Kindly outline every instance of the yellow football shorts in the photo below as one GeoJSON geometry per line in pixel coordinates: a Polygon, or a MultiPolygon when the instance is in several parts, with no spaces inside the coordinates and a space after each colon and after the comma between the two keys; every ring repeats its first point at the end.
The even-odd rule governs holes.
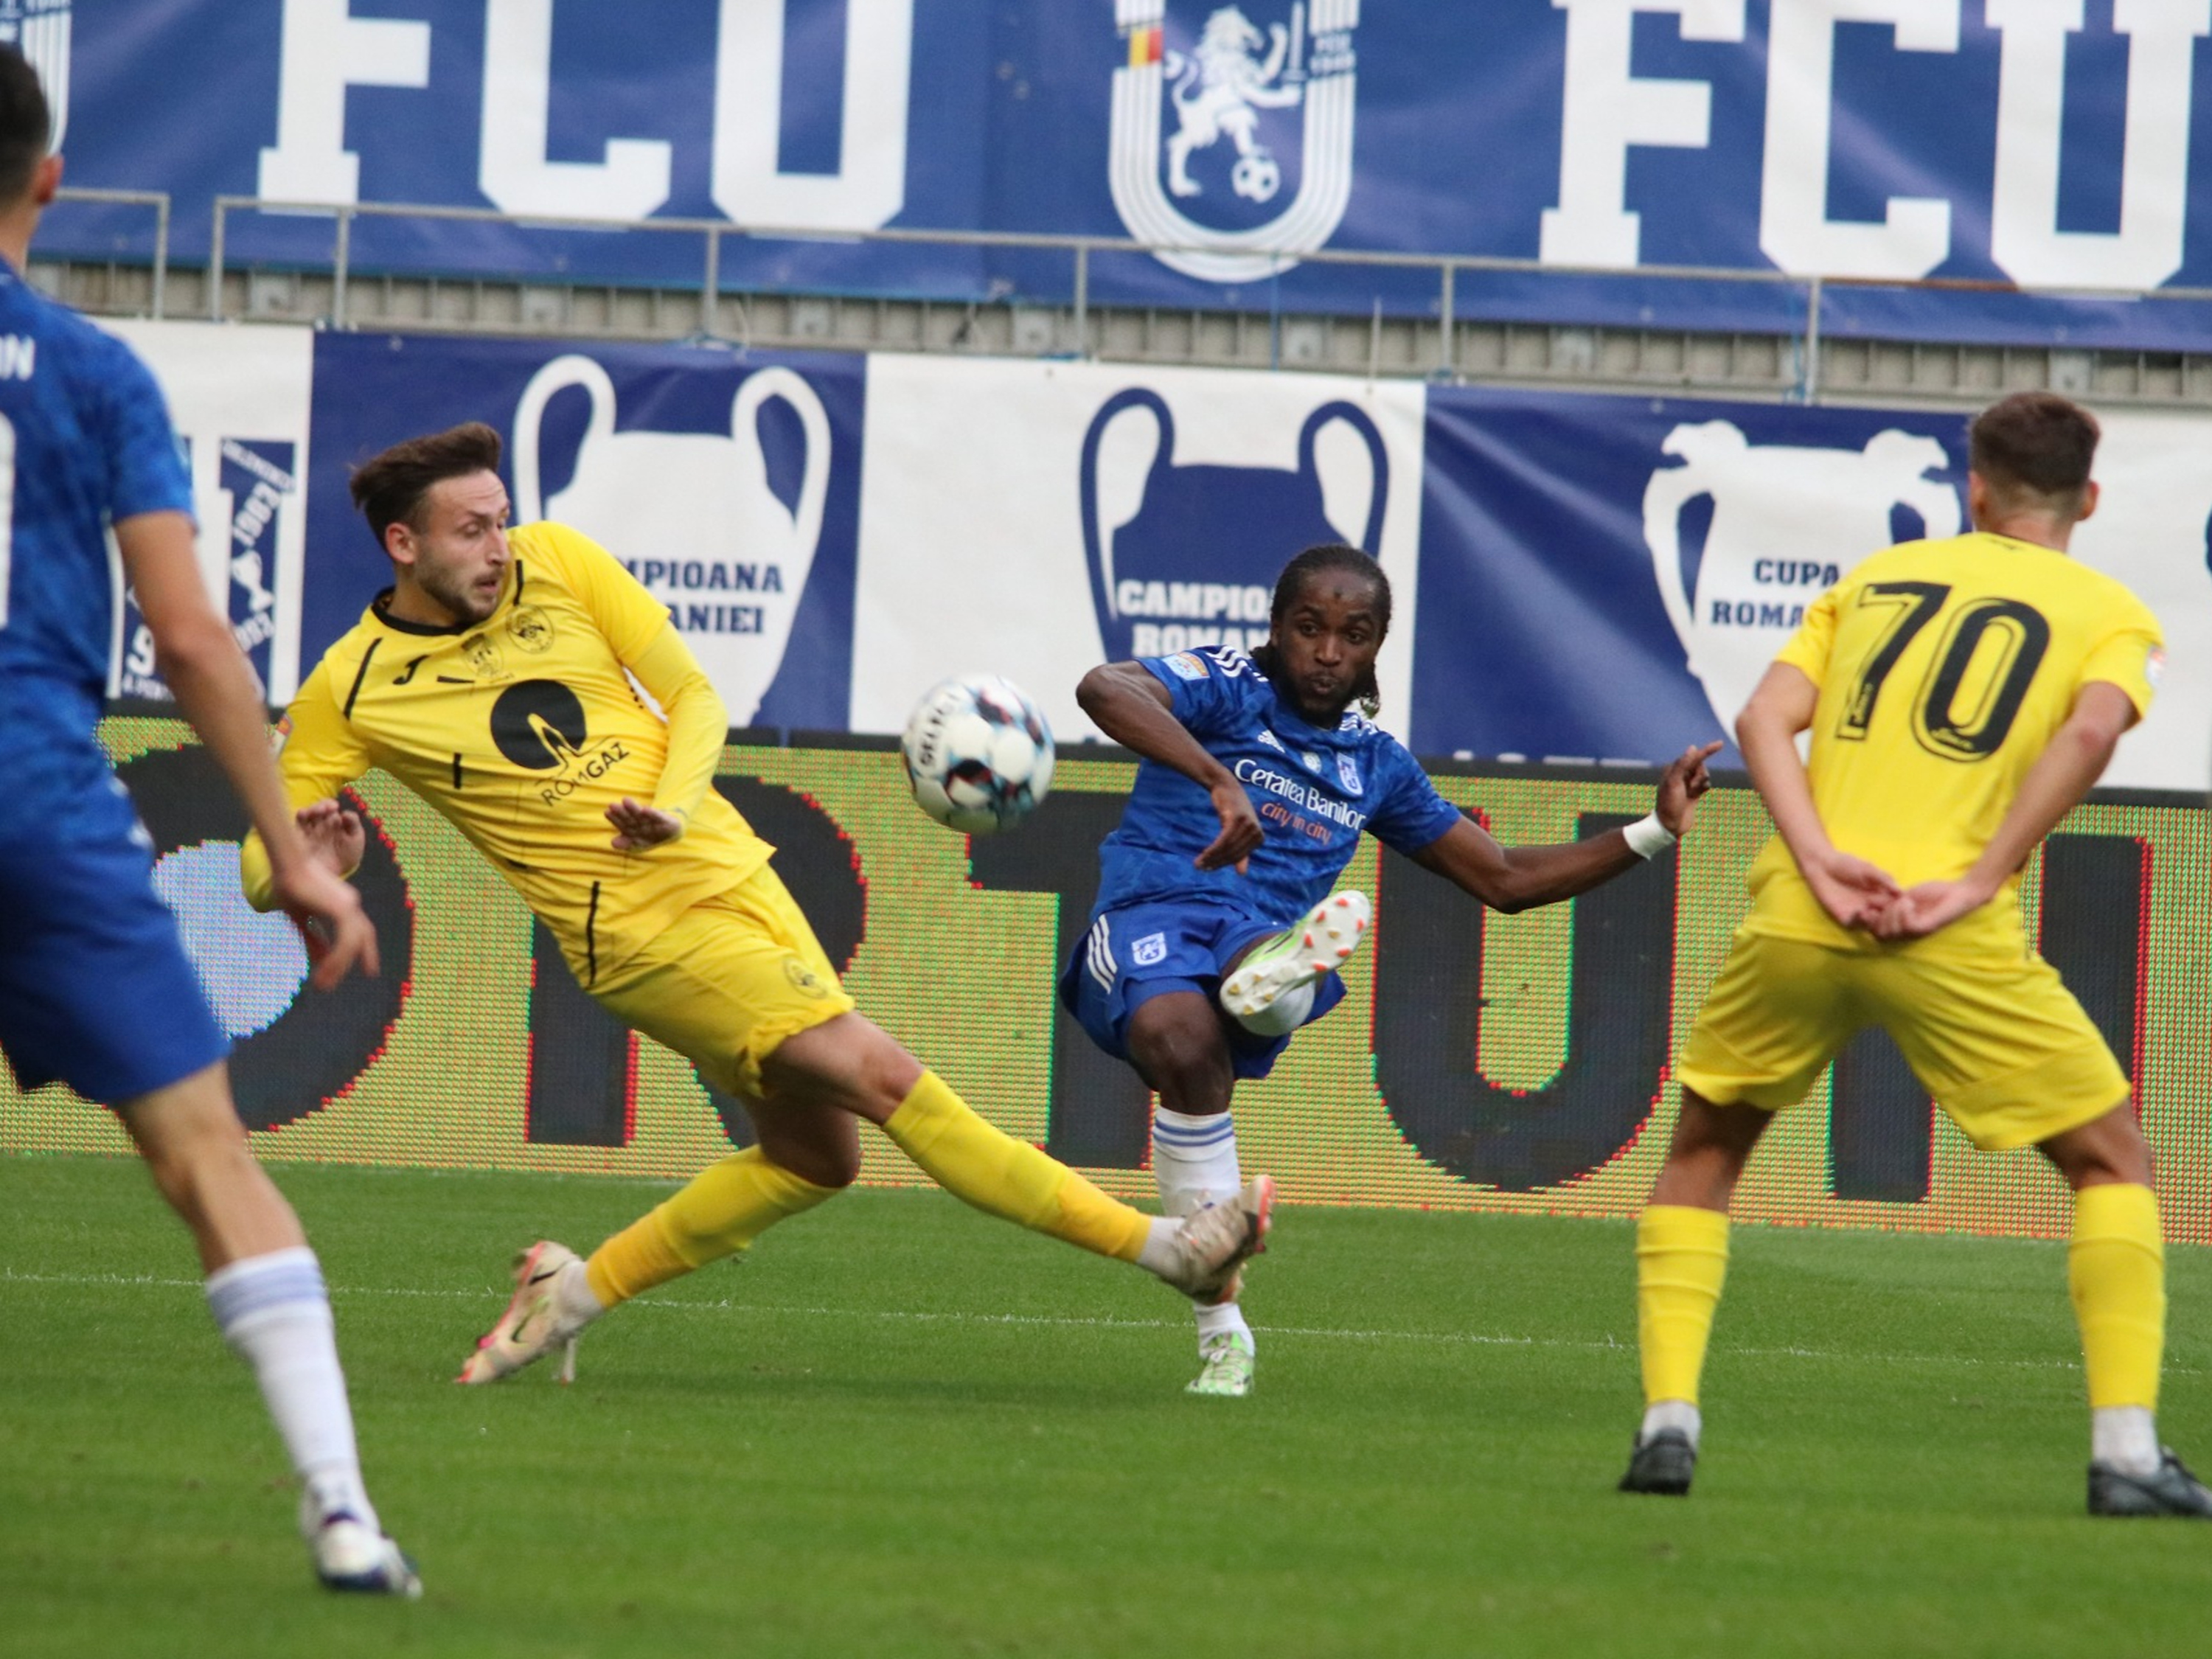
{"type": "Polygon", "coordinates": [[[690,908],[592,992],[599,1002],[619,1020],[692,1060],[714,1085],[738,1097],[761,1097],[760,1065],[783,1041],[854,1008],[804,915],[772,869],[766,865],[738,884],[690,908]]]}
{"type": "Polygon", "coordinates": [[[2053,968],[2038,956],[1923,949],[1925,940],[1868,951],[1838,950],[1808,942],[1742,931],[1737,938],[1684,1048],[1675,1073],[1680,1081],[1716,1105],[1747,1104],[1772,1111],[1798,1103],[1840,1048],[1862,1028],[1878,1024],[1890,1033],[1923,1086],[1977,1146],[1992,1151],[2032,1145],[2100,1117],[2130,1097],[2130,1082],[2100,1036],[2053,968]]]}

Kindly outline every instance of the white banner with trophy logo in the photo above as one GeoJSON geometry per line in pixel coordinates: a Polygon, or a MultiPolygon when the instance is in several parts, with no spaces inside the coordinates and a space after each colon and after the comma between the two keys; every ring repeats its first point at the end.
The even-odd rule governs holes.
{"type": "Polygon", "coordinates": [[[1097,662],[1224,642],[1246,647],[1265,641],[1273,579],[1292,554],[1316,542],[1342,541],[1372,551],[1395,580],[1396,611],[1380,672],[1385,726],[1407,731],[1420,526],[1422,388],[1405,383],[1371,385],[1328,377],[880,356],[871,360],[854,658],[853,726],[859,731],[896,731],[927,687],[951,674],[984,668],[1010,677],[1038,701],[1063,740],[1093,732],[1073,700],[1076,681],[1097,662]]]}

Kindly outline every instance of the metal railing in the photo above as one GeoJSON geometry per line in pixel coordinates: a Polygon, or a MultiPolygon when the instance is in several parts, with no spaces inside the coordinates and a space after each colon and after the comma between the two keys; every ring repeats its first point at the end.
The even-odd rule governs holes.
{"type": "MultiPolygon", "coordinates": [[[[330,327],[346,329],[356,221],[379,218],[499,225],[522,230],[623,232],[698,236],[704,245],[699,292],[702,329],[713,333],[720,319],[723,241],[878,244],[1062,253],[1072,264],[1071,309],[1077,356],[1089,356],[1091,264],[1097,257],[1218,254],[1218,247],[1087,234],[898,228],[844,231],[741,225],[723,219],[665,218],[624,220],[510,214],[490,209],[387,203],[306,203],[245,195],[217,195],[212,201],[207,286],[209,318],[226,319],[225,283],[234,213],[261,213],[333,220],[330,327]]],[[[1462,274],[1652,281],[1778,288],[1802,295],[1802,324],[1798,329],[1740,329],[1795,340],[1797,357],[1796,397],[1810,401],[1820,386],[1823,311],[1826,295],[1838,286],[1929,292],[2027,293],[2005,282],[1941,278],[1912,280],[1804,276],[1775,270],[1668,264],[1630,267],[1556,264],[1528,258],[1325,248],[1280,254],[1279,272],[1301,264],[1430,273],[1437,287],[1437,349],[1430,374],[1448,378],[1458,373],[1457,295],[1462,274]]],[[[61,191],[62,200],[151,206],[157,214],[151,314],[163,316],[171,217],[170,198],[165,192],[88,190],[61,191]]],[[[2187,301],[2212,301],[2212,287],[2069,290],[2066,297],[2187,301]]],[[[1379,340],[1380,301],[1373,324],[1379,340]]]]}
{"type": "Polygon", "coordinates": [[[57,203],[150,207],[154,211],[155,222],[150,283],[150,315],[158,319],[165,315],[173,199],[168,192],[85,187],[65,187],[56,192],[57,203]]]}

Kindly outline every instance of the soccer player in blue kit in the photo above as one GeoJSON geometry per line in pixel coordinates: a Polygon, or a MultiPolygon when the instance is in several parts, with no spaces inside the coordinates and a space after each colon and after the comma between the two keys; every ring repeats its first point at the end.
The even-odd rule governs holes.
{"type": "Polygon", "coordinates": [[[190,483],[160,390],[130,348],[33,291],[21,276],[39,216],[58,187],[62,162],[48,153],[49,112],[36,75],[14,49],[0,46],[0,337],[10,371],[0,381],[0,726],[10,744],[9,782],[0,800],[0,1047],[27,1089],[58,1080],[114,1109],[200,1249],[210,1309],[225,1337],[253,1369],[301,1481],[301,1524],[319,1577],[332,1589],[419,1595],[413,1568],[383,1531],[363,1486],[326,1290],[295,1216],[251,1154],[228,1090],[225,1037],[210,1012],[171,914],[153,889],[151,843],[94,738],[106,681],[114,600],[106,537],[111,529],[169,684],[277,858],[279,900],[301,929],[325,988],[357,965],[374,970],[375,937],[354,892],[313,857],[289,805],[269,749],[261,691],[225,620],[210,603],[195,552],[190,483]]]}
{"type": "MultiPolygon", "coordinates": [[[[1379,702],[1373,666],[1391,620],[1391,587],[1379,565],[1358,550],[1330,544],[1303,551],[1282,572],[1273,594],[1269,641],[1253,653],[1214,647],[1094,668],[1079,684],[1079,702],[1104,735],[1142,757],[1121,825],[1103,843],[1101,885],[1090,926],[1060,978],[1060,998],[1102,1049],[1129,1062],[1158,1097],[1152,1139],[1154,1175],[1166,1212],[1184,1215],[1241,1186],[1230,1105],[1237,1080],[1266,1077],[1297,1028],[1328,1012],[1345,994],[1336,971],[1352,954],[1371,917],[1364,895],[1330,891],[1365,830],[1492,908],[1509,913],[1571,897],[1640,865],[1688,830],[1718,742],[1688,749],[1665,769],[1653,813],[1638,823],[1567,845],[1506,848],[1439,794],[1409,752],[1371,720],[1379,702]]],[[[1195,1304],[1201,1367],[1191,1393],[1237,1398],[1251,1392],[1256,1350],[1232,1281],[1217,1300],[1195,1304]]]]}

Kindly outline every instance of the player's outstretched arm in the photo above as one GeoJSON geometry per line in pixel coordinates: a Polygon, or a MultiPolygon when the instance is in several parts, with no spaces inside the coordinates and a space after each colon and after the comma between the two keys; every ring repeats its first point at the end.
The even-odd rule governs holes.
{"type": "MultiPolygon", "coordinates": [[[[1416,862],[1451,881],[1490,908],[1510,914],[1572,897],[1645,862],[1622,830],[1616,830],[1571,843],[1505,848],[1471,819],[1463,817],[1439,839],[1412,854],[1416,862]]],[[[1688,748],[1668,767],[1660,783],[1655,815],[1671,836],[1685,834],[1693,820],[1697,801],[1711,786],[1705,763],[1722,746],[1717,743],[1688,748]]]]}
{"type": "Polygon", "coordinates": [[[1924,883],[1908,890],[1870,920],[1870,929],[1881,938],[1922,938],[1988,902],[2038,844],[2087,793],[2103,773],[2120,738],[2138,719],[2136,704],[2118,685],[2094,681],[2082,688],[2066,721],[2032,766],[1998,830],[1967,874],[1955,880],[1924,883]]]}
{"type": "Polygon", "coordinates": [[[1796,736],[1811,726],[1818,701],[1818,687],[1802,669],[1779,661],[1770,667],[1737,720],[1738,742],[1754,784],[1811,890],[1839,926],[1860,927],[1898,895],[1897,883],[1881,867],[1835,848],[1820,817],[1805,766],[1796,747],[1796,736]]]}
{"type": "Polygon", "coordinates": [[[184,714],[222,767],[268,851],[275,896],[295,921],[318,964],[313,980],[326,989],[357,966],[373,974],[378,967],[375,933],[352,889],[313,857],[298,826],[269,749],[262,692],[228,626],[209,600],[198,568],[191,520],[178,512],[137,514],[118,521],[113,527],[127,577],[154,640],[159,667],[184,714]],[[317,933],[310,922],[322,923],[328,935],[317,933]]]}
{"type": "Polygon", "coordinates": [[[682,636],[660,612],[662,620],[645,647],[624,659],[626,665],[660,707],[668,722],[667,757],[651,801],[642,803],[629,796],[606,810],[605,817],[616,832],[611,844],[617,851],[642,850],[682,838],[692,814],[709,788],[727,736],[728,711],[682,636]]]}
{"type": "Polygon", "coordinates": [[[1194,860],[1201,870],[1233,866],[1243,873],[1250,854],[1261,845],[1264,836],[1256,812],[1243,784],[1176,718],[1169,691],[1146,670],[1134,661],[1102,665],[1091,670],[1078,685],[1078,704],[1109,738],[1141,756],[1176,769],[1206,789],[1223,826],[1219,834],[1194,860]]]}

